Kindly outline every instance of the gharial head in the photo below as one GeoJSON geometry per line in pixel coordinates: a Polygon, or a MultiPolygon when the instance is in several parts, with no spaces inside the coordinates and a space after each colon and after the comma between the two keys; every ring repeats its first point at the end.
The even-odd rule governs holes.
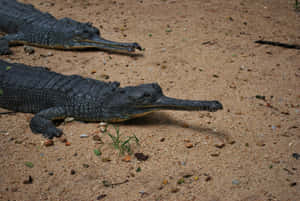
{"type": "Polygon", "coordinates": [[[223,109],[222,104],[218,101],[210,101],[188,100],[184,100],[172,98],[168,97],[164,95],[160,86],[155,83],[150,84],[144,84],[137,86],[131,86],[122,88],[118,88],[114,93],[106,97],[104,101],[102,106],[103,110],[103,120],[111,122],[118,122],[146,115],[147,114],[159,110],[171,110],[204,111],[208,111],[212,112],[223,109]]]}
{"type": "Polygon", "coordinates": [[[100,49],[109,51],[126,52],[134,52],[135,49],[142,50],[141,46],[137,43],[124,43],[111,41],[101,38],[99,29],[93,27],[91,23],[81,23],[73,20],[69,18],[64,18],[58,21],[60,22],[55,26],[55,33],[59,35],[57,40],[59,40],[59,44],[63,44],[63,49],[100,49]],[[57,30],[62,30],[60,31],[57,32],[57,30]],[[63,34],[58,33],[60,32],[63,34]]]}

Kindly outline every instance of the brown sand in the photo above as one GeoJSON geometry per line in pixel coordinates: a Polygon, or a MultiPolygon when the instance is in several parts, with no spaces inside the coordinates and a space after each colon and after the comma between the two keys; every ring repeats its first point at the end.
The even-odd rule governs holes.
{"type": "Polygon", "coordinates": [[[254,44],[253,41],[261,38],[288,43],[300,43],[300,13],[294,10],[294,1],[281,0],[267,1],[234,0],[230,1],[204,0],[88,0],[84,1],[76,0],[24,0],[23,2],[31,3],[41,10],[49,12],[58,18],[69,17],[82,22],[92,22],[94,26],[101,27],[102,36],[107,39],[119,41],[137,41],[146,49],[142,56],[137,58],[97,51],[75,52],[35,48],[35,54],[26,55],[22,46],[12,48],[14,54],[9,56],[0,56],[1,59],[38,66],[46,66],[55,71],[66,74],[77,74],[97,79],[109,75],[108,81],[120,81],[123,86],[145,83],[158,82],[168,96],[187,99],[218,99],[224,104],[224,110],[215,113],[167,111],[154,113],[146,117],[119,125],[121,134],[124,138],[134,134],[140,139],[140,146],[132,146],[133,151],[148,154],[150,159],[140,162],[133,155],[130,162],[124,162],[112,146],[108,137],[103,137],[104,145],[96,144],[92,136],[99,131],[98,124],[77,122],[60,125],[71,144],[69,147],[55,139],[55,146],[46,147],[40,144],[45,140],[39,135],[33,135],[29,127],[32,114],[0,115],[0,200],[99,200],[122,201],[147,200],[210,201],[293,201],[300,200],[300,161],[292,157],[293,153],[300,153],[300,51],[254,44]],[[118,183],[129,180],[125,183],[107,187],[102,182],[118,183]],[[102,155],[97,157],[92,150],[101,147],[102,155]],[[31,169],[23,164],[29,161],[35,166],[31,169]],[[30,175],[33,179],[32,184],[24,184],[30,175]],[[256,95],[266,96],[266,101],[257,99],[256,95]],[[80,138],[80,134],[88,134],[89,138],[80,138]],[[110,157],[110,162],[103,162],[104,157],[110,157]],[[42,57],[50,52],[54,56],[42,57]],[[191,148],[186,147],[187,143],[191,143],[191,148]],[[139,166],[141,171],[135,171],[139,166]]]}

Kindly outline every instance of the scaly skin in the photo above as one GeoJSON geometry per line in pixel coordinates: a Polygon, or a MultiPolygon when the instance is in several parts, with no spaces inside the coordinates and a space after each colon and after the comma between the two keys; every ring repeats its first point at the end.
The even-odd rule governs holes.
{"type": "Polygon", "coordinates": [[[182,100],[164,96],[159,85],[155,83],[121,88],[119,82],[103,82],[96,80],[75,75],[68,76],[52,72],[42,67],[32,67],[21,64],[13,63],[9,63],[0,60],[0,107],[19,112],[36,113],[31,121],[30,126],[34,133],[42,133],[45,137],[50,138],[61,135],[62,131],[55,127],[51,120],[62,119],[68,117],[72,117],[78,120],[91,121],[99,121],[116,122],[123,121],[145,115],[158,110],[177,110],[198,111],[202,110],[211,112],[219,110],[223,108],[221,103],[217,101],[204,101],[182,100]]]}
{"type": "Polygon", "coordinates": [[[87,49],[89,48],[107,50],[107,51],[134,52],[136,48],[140,50],[142,49],[140,45],[136,43],[120,43],[106,40],[100,37],[100,33],[98,29],[94,27],[89,23],[80,23],[69,18],[65,18],[58,20],[48,13],[44,13],[34,8],[32,5],[20,3],[15,0],[0,0],[0,31],[8,34],[0,39],[0,54],[10,54],[9,45],[13,45],[26,44],[40,47],[70,50],[79,49],[87,49]]]}

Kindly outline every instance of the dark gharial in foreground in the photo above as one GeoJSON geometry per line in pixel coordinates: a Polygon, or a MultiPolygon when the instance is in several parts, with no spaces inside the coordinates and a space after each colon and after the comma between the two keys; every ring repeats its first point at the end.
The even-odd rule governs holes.
{"type": "Polygon", "coordinates": [[[221,103],[217,101],[203,101],[183,100],[167,97],[163,95],[161,87],[155,83],[121,88],[119,82],[103,82],[96,80],[75,75],[67,76],[50,71],[42,67],[32,67],[21,64],[4,62],[0,60],[0,107],[19,112],[36,113],[29,124],[34,133],[42,133],[44,137],[51,138],[62,135],[62,131],[55,127],[52,120],[63,119],[67,117],[72,117],[78,120],[89,121],[97,121],[116,122],[123,121],[145,115],[154,111],[161,110],[185,110],[196,111],[201,110],[214,112],[223,108],[221,103]]]}
{"type": "Polygon", "coordinates": [[[98,29],[94,27],[89,23],[80,23],[69,18],[65,18],[58,20],[48,13],[41,12],[33,7],[32,5],[20,3],[15,0],[0,0],[0,32],[8,33],[4,37],[0,38],[0,54],[8,54],[12,52],[9,49],[9,45],[16,45],[25,44],[48,48],[71,50],[93,48],[111,51],[133,52],[137,49],[142,50],[141,46],[136,43],[120,43],[106,40],[100,37],[100,33],[98,29]]]}

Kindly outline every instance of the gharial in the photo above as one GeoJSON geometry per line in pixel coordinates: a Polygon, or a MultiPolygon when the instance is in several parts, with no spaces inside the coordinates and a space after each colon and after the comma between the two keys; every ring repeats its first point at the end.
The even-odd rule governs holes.
{"type": "Polygon", "coordinates": [[[141,46],[137,43],[123,43],[106,40],[100,37],[99,29],[95,28],[89,23],[81,23],[69,18],[57,19],[50,14],[39,11],[33,5],[20,3],[15,0],[0,0],[0,32],[3,32],[7,34],[0,38],[0,55],[11,53],[9,46],[16,45],[29,45],[47,48],[62,49],[68,50],[85,49],[91,48],[96,49],[101,49],[111,51],[133,52],[137,49],[142,50],[141,46]]]}
{"type": "Polygon", "coordinates": [[[55,126],[52,120],[65,119],[63,118],[72,117],[77,120],[115,122],[123,121],[145,115],[158,110],[166,110],[215,111],[219,110],[223,108],[222,104],[218,101],[207,101],[185,100],[171,98],[164,95],[161,88],[157,83],[145,84],[134,86],[120,87],[120,83],[116,82],[104,82],[75,75],[70,76],[59,74],[42,67],[33,67],[22,64],[14,63],[10,63],[0,60],[0,107],[19,112],[32,113],[36,113],[30,123],[31,130],[35,133],[42,133],[44,137],[51,138],[62,135],[62,131],[55,126]]]}

